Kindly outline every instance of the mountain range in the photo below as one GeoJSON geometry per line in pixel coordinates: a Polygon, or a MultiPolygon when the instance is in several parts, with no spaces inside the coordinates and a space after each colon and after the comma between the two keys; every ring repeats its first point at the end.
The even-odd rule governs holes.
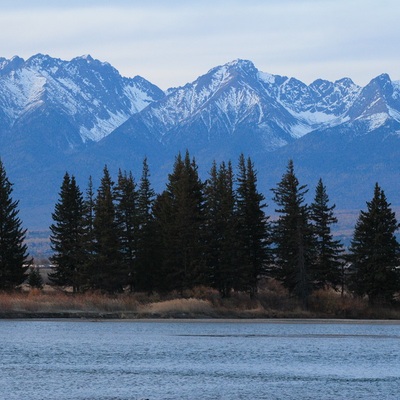
{"type": "Polygon", "coordinates": [[[0,58],[0,155],[10,179],[14,184],[14,197],[20,200],[20,215],[27,229],[46,229],[49,225],[63,176],[66,171],[75,174],[83,192],[91,175],[96,186],[106,164],[115,177],[119,168],[132,171],[139,179],[143,158],[147,156],[155,189],[161,191],[178,152],[188,151],[196,158],[201,175],[205,179],[213,161],[232,160],[234,166],[241,152],[251,157],[258,172],[259,189],[266,194],[269,214],[274,212],[270,189],[276,186],[285,170],[288,160],[293,159],[299,182],[309,185],[311,201],[316,183],[321,176],[330,197],[340,213],[358,212],[372,196],[374,183],[378,181],[395,207],[400,206],[400,82],[391,80],[387,73],[376,77],[362,88],[347,77],[334,82],[318,79],[308,85],[294,78],[260,72],[251,61],[237,60],[215,67],[191,83],[164,91],[142,77],[126,78],[108,63],[85,56],[66,61],[39,54],[25,60],[19,57],[8,59],[0,58]]]}

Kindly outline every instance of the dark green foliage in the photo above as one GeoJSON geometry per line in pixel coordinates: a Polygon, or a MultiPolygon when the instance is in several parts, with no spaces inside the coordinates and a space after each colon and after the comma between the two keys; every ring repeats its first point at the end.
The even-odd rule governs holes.
{"type": "Polygon", "coordinates": [[[233,184],[233,173],[231,163],[227,165],[222,162],[218,170],[215,161],[210,172],[210,176],[206,183],[205,190],[205,235],[204,239],[206,255],[206,268],[207,284],[219,290],[223,297],[229,297],[232,287],[233,289],[238,267],[237,262],[237,220],[235,210],[236,199],[233,184]]]}
{"type": "Polygon", "coordinates": [[[270,233],[270,226],[263,210],[266,206],[264,196],[257,189],[257,175],[250,157],[246,161],[242,153],[239,160],[239,171],[237,179],[238,183],[237,192],[237,224],[238,236],[237,247],[239,250],[239,258],[238,256],[239,269],[235,283],[236,289],[248,291],[252,296],[256,293],[259,279],[266,275],[271,259],[269,246],[271,242],[270,233]]]}
{"type": "MultiPolygon", "coordinates": [[[[91,178],[84,201],[73,176],[65,175],[53,217],[51,242],[55,253],[52,260],[57,266],[51,277],[58,284],[73,286],[75,291],[93,288],[112,293],[121,291],[129,285],[131,291],[184,291],[199,285],[208,285],[218,290],[223,297],[228,297],[232,290],[246,292],[255,297],[260,278],[272,276],[277,279],[307,307],[309,294],[316,289],[343,285],[342,245],[334,239],[330,229],[337,221],[322,179],[318,182],[313,203],[309,206],[304,202],[308,187],[300,185],[294,171],[293,161],[289,161],[286,173],[273,191],[278,215],[277,219],[272,225],[264,212],[265,198],[257,189],[257,174],[251,159],[241,155],[235,183],[231,163],[213,163],[208,179],[204,184],[199,177],[196,163],[186,151],[185,157],[178,155],[164,191],[158,196],[150,186],[148,165],[145,158],[140,183],[137,188],[132,174],[119,171],[116,187],[106,166],[95,200],[91,178]]],[[[394,235],[399,226],[382,190],[376,185],[373,200],[368,203],[368,212],[361,212],[356,227],[349,257],[355,271],[349,288],[361,296],[368,295],[371,303],[392,301],[396,293],[400,291],[399,246],[394,235]]],[[[7,199],[11,191],[3,169],[0,195],[7,199]]],[[[20,265],[19,278],[3,287],[11,287],[24,279],[25,268],[20,265]]],[[[15,204],[10,199],[12,217],[16,217],[15,204]]],[[[0,278],[4,279],[4,262],[2,257],[0,278]]],[[[34,286],[36,278],[32,270],[29,280],[34,286]]],[[[20,241],[24,261],[27,249],[20,241]]],[[[26,231],[21,231],[19,238],[23,238],[26,231]]]]}
{"type": "Polygon", "coordinates": [[[28,258],[27,247],[24,243],[26,232],[21,226],[22,224],[18,216],[18,201],[13,201],[11,196],[12,194],[12,185],[8,179],[6,173],[4,166],[0,159],[0,289],[11,289],[20,284],[26,279],[26,272],[31,262],[28,258]]]}
{"type": "Polygon", "coordinates": [[[50,238],[52,249],[54,253],[50,260],[55,264],[55,271],[49,275],[49,279],[58,285],[65,286],[72,286],[74,291],[78,291],[84,282],[84,271],[86,259],[86,244],[85,239],[87,232],[84,216],[85,210],[85,206],[82,194],[75,180],[74,176],[70,177],[67,172],[64,177],[59,196],[59,202],[55,205],[55,209],[52,215],[54,223],[50,226],[51,234],[50,238]]]}
{"type": "Polygon", "coordinates": [[[40,273],[39,269],[34,267],[31,267],[29,271],[28,278],[28,284],[33,288],[43,289],[43,280],[40,273]]]}
{"type": "Polygon", "coordinates": [[[152,292],[154,288],[154,283],[156,279],[155,272],[156,264],[155,264],[157,257],[154,236],[155,236],[154,219],[152,210],[155,197],[155,193],[151,186],[149,178],[150,174],[147,159],[144,159],[142,173],[138,193],[138,219],[139,227],[137,241],[137,274],[136,278],[137,290],[152,292]]]}
{"type": "Polygon", "coordinates": [[[315,254],[313,270],[313,276],[314,286],[323,288],[328,287],[336,288],[341,282],[341,267],[343,260],[343,249],[339,240],[334,240],[331,231],[331,226],[338,222],[334,214],[335,205],[329,207],[329,198],[326,192],[326,188],[323,184],[321,178],[317,184],[314,201],[311,206],[311,219],[314,229],[316,250],[315,254]]]}
{"type": "Polygon", "coordinates": [[[138,210],[138,195],[133,177],[131,173],[129,174],[119,171],[118,178],[118,182],[115,190],[116,208],[116,219],[119,230],[119,243],[122,260],[119,268],[123,274],[127,276],[127,281],[133,293],[137,276],[136,266],[138,242],[139,221],[138,210]]]}
{"type": "Polygon", "coordinates": [[[307,192],[306,186],[300,186],[298,179],[295,175],[293,161],[290,160],[286,171],[276,189],[273,189],[274,196],[274,200],[278,207],[276,210],[280,215],[273,228],[273,238],[275,245],[275,262],[276,268],[274,268],[273,275],[293,294],[300,298],[305,306],[307,306],[308,297],[314,287],[312,285],[314,253],[315,246],[313,232],[313,228],[310,222],[310,209],[305,203],[304,196],[307,192]]]}
{"type": "Polygon", "coordinates": [[[94,248],[93,261],[91,267],[91,287],[112,293],[122,291],[124,285],[127,284],[128,279],[125,272],[122,267],[123,263],[120,242],[121,233],[118,224],[116,215],[114,185],[107,167],[104,167],[103,174],[97,194],[94,207],[95,215],[93,223],[94,248]]]}
{"type": "Polygon", "coordinates": [[[166,190],[157,198],[154,210],[157,233],[159,237],[159,250],[162,255],[159,266],[162,278],[159,282],[159,289],[164,290],[177,290],[181,291],[185,288],[189,288],[201,283],[204,279],[202,272],[204,254],[202,241],[203,211],[203,184],[198,177],[197,166],[194,160],[190,160],[189,153],[186,151],[185,159],[178,155],[175,161],[173,172],[169,176],[166,190]]]}
{"type": "Polygon", "coordinates": [[[399,262],[399,253],[400,249],[399,244],[396,239],[395,234],[399,227],[395,214],[391,209],[383,190],[376,183],[375,187],[373,199],[367,203],[367,211],[361,211],[355,227],[353,239],[351,243],[349,260],[353,263],[353,267],[355,271],[353,278],[353,288],[358,295],[368,295],[370,303],[383,302],[391,302],[395,293],[400,290],[399,262]]]}
{"type": "Polygon", "coordinates": [[[95,243],[94,232],[95,202],[93,186],[92,178],[90,175],[89,179],[85,197],[84,202],[84,224],[86,228],[86,233],[84,238],[85,246],[85,258],[83,272],[83,280],[88,287],[90,285],[91,277],[91,270],[94,263],[94,249],[95,243]]]}

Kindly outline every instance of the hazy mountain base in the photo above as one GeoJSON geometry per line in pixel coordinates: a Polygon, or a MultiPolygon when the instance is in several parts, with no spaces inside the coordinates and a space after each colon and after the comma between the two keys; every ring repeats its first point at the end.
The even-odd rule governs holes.
{"type": "Polygon", "coordinates": [[[184,319],[244,319],[295,318],[311,319],[315,318],[328,319],[377,319],[400,320],[400,305],[370,307],[366,299],[355,298],[346,293],[342,294],[331,290],[315,292],[310,298],[308,309],[304,309],[299,301],[290,297],[278,282],[272,280],[261,285],[257,298],[251,300],[246,293],[233,293],[230,298],[221,298],[218,292],[202,286],[180,294],[174,292],[166,295],[137,293],[127,293],[116,295],[108,295],[95,292],[76,294],[71,293],[70,288],[59,289],[46,285],[43,290],[29,288],[26,284],[17,291],[9,293],[0,293],[0,318],[72,318],[95,319],[167,319],[171,318],[184,319]]]}

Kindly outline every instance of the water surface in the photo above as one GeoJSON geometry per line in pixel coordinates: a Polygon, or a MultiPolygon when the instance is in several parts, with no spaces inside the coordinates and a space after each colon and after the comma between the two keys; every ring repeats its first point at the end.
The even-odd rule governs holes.
{"type": "Polygon", "coordinates": [[[45,399],[70,400],[185,399],[400,399],[400,325],[383,323],[256,322],[143,322],[35,321],[1,320],[0,325],[0,378],[1,398],[34,400],[45,399]]]}

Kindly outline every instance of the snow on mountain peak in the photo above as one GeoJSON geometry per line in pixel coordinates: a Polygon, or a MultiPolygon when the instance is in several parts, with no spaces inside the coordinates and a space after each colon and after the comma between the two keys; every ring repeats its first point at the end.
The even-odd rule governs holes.
{"type": "Polygon", "coordinates": [[[308,85],[295,78],[269,74],[258,70],[250,60],[237,59],[213,68],[193,82],[179,88],[170,89],[166,94],[141,77],[123,78],[117,70],[108,63],[100,61],[87,54],[65,61],[38,53],[26,61],[15,56],[10,60],[0,58],[0,108],[5,116],[4,120],[10,127],[23,115],[42,105],[66,117],[71,125],[77,129],[83,141],[99,141],[125,122],[129,117],[151,105],[142,115],[142,121],[155,137],[161,138],[167,133],[179,130],[182,125],[195,126],[194,130],[205,129],[210,137],[219,130],[232,134],[241,129],[255,130],[262,132],[277,129],[279,133],[274,134],[274,143],[286,143],[294,138],[298,138],[314,130],[332,127],[351,121],[366,121],[372,130],[389,119],[400,120],[400,82],[392,82],[386,73],[375,78],[364,88],[358,87],[350,78],[343,78],[334,82],[318,79],[308,85]]]}
{"type": "Polygon", "coordinates": [[[43,104],[67,116],[81,134],[83,141],[91,140],[97,141],[107,135],[130,117],[132,113],[140,111],[150,103],[164,96],[161,90],[144,79],[132,78],[123,78],[110,64],[101,62],[88,55],[75,58],[70,61],[65,61],[41,54],[36,54],[25,61],[19,58],[8,61],[4,59],[0,61],[0,106],[7,118],[10,126],[29,110],[43,104]]]}

